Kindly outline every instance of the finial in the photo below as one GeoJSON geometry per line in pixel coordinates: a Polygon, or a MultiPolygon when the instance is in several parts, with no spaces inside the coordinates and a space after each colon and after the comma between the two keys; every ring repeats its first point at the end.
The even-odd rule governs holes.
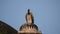
{"type": "Polygon", "coordinates": [[[28,14],[30,14],[30,9],[28,9],[28,14]]]}
{"type": "Polygon", "coordinates": [[[26,18],[27,24],[34,24],[34,19],[32,13],[31,14],[30,9],[28,9],[26,14],[26,18]]]}

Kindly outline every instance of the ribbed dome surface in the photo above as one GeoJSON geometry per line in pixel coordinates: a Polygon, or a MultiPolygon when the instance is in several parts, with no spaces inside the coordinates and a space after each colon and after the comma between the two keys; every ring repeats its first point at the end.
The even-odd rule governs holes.
{"type": "Polygon", "coordinates": [[[20,30],[27,29],[31,29],[29,30],[34,29],[38,31],[38,29],[37,25],[33,24],[29,25],[27,24],[23,24],[20,28],[20,30]]]}

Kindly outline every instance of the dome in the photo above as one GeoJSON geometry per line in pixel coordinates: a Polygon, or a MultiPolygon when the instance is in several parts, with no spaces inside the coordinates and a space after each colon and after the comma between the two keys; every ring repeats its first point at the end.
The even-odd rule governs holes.
{"type": "Polygon", "coordinates": [[[25,28],[25,30],[30,29],[30,30],[35,29],[37,32],[38,30],[38,29],[37,25],[33,24],[29,25],[27,24],[23,24],[20,28],[20,30],[24,30],[25,28]]]}

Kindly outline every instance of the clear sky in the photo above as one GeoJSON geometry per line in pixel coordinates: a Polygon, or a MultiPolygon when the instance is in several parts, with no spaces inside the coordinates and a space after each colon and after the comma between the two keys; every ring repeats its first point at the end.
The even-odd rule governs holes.
{"type": "Polygon", "coordinates": [[[60,15],[59,13],[60,11],[60,0],[0,0],[0,20],[1,20],[5,22],[17,30],[19,30],[20,26],[25,23],[26,23],[25,16],[25,15],[27,11],[27,9],[30,9],[34,16],[34,21],[37,26],[38,26],[39,30],[41,30],[43,34],[60,34],[60,17],[59,19],[60,15]]]}

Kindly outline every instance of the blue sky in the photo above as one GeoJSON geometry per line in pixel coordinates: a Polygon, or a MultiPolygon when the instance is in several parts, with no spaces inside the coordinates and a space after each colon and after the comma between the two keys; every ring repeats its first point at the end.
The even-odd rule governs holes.
{"type": "Polygon", "coordinates": [[[60,11],[60,0],[0,0],[0,20],[1,20],[5,22],[17,30],[19,30],[20,26],[25,23],[26,23],[25,16],[25,15],[27,11],[27,9],[31,9],[29,10],[33,13],[34,17],[34,21],[37,26],[38,26],[39,30],[41,30],[43,34],[59,34],[60,32],[60,17],[59,19],[60,15],[59,13],[60,11]]]}

